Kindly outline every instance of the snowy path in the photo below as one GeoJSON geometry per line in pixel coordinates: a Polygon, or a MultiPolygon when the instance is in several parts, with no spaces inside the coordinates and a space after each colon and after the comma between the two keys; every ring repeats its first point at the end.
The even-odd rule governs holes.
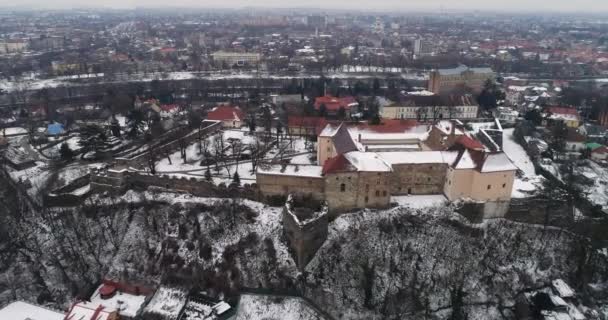
{"type": "Polygon", "coordinates": [[[539,189],[543,178],[542,176],[536,174],[533,162],[529,157],[523,147],[514,140],[514,128],[503,130],[503,150],[515,165],[523,172],[524,176],[522,177],[517,177],[514,183],[512,194],[512,197],[517,198],[523,198],[528,196],[532,192],[539,189]]]}

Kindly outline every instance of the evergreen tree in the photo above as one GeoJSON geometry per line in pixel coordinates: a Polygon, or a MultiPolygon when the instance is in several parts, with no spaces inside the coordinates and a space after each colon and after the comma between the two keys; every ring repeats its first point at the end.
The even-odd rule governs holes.
{"type": "Polygon", "coordinates": [[[321,104],[319,108],[319,111],[318,112],[320,117],[325,117],[327,114],[327,106],[326,108],[325,104],[321,104]]]}
{"type": "Polygon", "coordinates": [[[74,156],[74,152],[72,151],[67,143],[63,143],[60,147],[59,151],[61,160],[67,161],[72,160],[72,159],[74,156]]]}
{"type": "Polygon", "coordinates": [[[237,173],[239,172],[235,172],[233,176],[233,179],[232,183],[240,186],[241,183],[239,174],[237,173]]]}
{"type": "Polygon", "coordinates": [[[209,167],[207,167],[207,168],[204,175],[206,181],[211,182],[212,180],[211,172],[210,171],[209,167]]]}
{"type": "Polygon", "coordinates": [[[90,152],[95,152],[95,157],[98,157],[100,152],[108,147],[107,137],[104,130],[100,127],[96,125],[89,125],[81,129],[80,135],[79,146],[81,146],[83,152],[81,158],[84,159],[85,155],[90,152]]]}
{"type": "Polygon", "coordinates": [[[121,137],[121,132],[119,123],[116,118],[112,118],[112,121],[110,125],[110,129],[112,133],[113,136],[119,138],[121,137]]]}
{"type": "Polygon", "coordinates": [[[342,120],[346,117],[346,113],[345,108],[341,106],[338,111],[337,115],[340,120],[342,120]]]}
{"type": "Polygon", "coordinates": [[[130,111],[127,116],[127,122],[128,130],[127,135],[131,138],[135,138],[139,136],[143,131],[144,126],[145,128],[145,119],[144,114],[140,109],[136,109],[130,111]]]}

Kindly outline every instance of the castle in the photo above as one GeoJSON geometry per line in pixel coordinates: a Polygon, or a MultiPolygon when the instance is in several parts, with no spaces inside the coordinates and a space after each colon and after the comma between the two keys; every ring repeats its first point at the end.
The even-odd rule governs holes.
{"type": "Polygon", "coordinates": [[[331,212],[337,213],[358,208],[384,208],[390,206],[391,196],[443,194],[450,201],[462,200],[492,204],[486,213],[486,217],[502,216],[508,209],[517,168],[501,149],[501,139],[493,139],[494,134],[482,133],[484,140],[467,133],[458,121],[441,121],[431,126],[404,121],[389,122],[384,125],[336,125],[328,124],[318,136],[317,157],[318,165],[275,164],[259,166],[256,178],[259,190],[265,196],[286,196],[290,194],[308,195],[326,202],[331,212]]]}

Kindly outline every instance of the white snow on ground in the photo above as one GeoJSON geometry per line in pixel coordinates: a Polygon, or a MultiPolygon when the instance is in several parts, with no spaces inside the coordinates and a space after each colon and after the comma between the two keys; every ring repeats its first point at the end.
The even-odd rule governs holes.
{"type": "Polygon", "coordinates": [[[5,307],[0,310],[0,319],[7,320],[63,320],[65,316],[62,313],[31,304],[24,302],[20,301],[16,301],[11,303],[5,307]]]}
{"type": "Polygon", "coordinates": [[[313,320],[322,319],[321,315],[313,309],[303,300],[299,298],[259,295],[249,294],[245,294],[240,297],[238,311],[234,320],[257,320],[274,319],[297,320],[313,320]]]}
{"type": "Polygon", "coordinates": [[[160,287],[156,292],[148,305],[144,309],[144,313],[149,313],[162,315],[163,319],[172,320],[176,320],[186,301],[187,292],[183,290],[165,287],[160,287]]]}
{"type": "Polygon", "coordinates": [[[25,128],[17,127],[11,127],[9,128],[3,129],[2,132],[5,135],[12,135],[27,134],[27,130],[25,128]]]}
{"type": "Polygon", "coordinates": [[[312,153],[307,153],[309,154],[303,154],[295,156],[291,159],[290,163],[293,164],[313,165],[316,164],[316,155],[312,153]]]}
{"type": "Polygon", "coordinates": [[[587,161],[588,166],[580,166],[576,167],[576,174],[582,175],[590,178],[593,182],[593,186],[589,187],[584,187],[583,190],[587,196],[588,199],[593,203],[604,207],[608,206],[608,169],[604,168],[596,163],[592,161],[587,161]]]}
{"type": "Polygon", "coordinates": [[[443,195],[410,195],[408,196],[392,196],[390,201],[396,203],[400,206],[416,209],[431,207],[444,206],[447,202],[447,198],[443,195]]]}
{"type": "Polygon", "coordinates": [[[524,176],[520,178],[516,178],[513,186],[512,197],[517,198],[523,198],[529,196],[529,193],[541,188],[542,176],[536,174],[533,162],[529,157],[523,147],[516,142],[513,135],[514,129],[512,128],[503,130],[503,150],[515,165],[523,172],[524,176]]]}

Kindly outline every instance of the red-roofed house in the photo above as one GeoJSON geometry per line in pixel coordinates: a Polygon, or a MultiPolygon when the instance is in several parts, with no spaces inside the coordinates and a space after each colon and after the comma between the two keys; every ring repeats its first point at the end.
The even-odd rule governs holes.
{"type": "Polygon", "coordinates": [[[237,106],[221,105],[208,112],[207,116],[207,120],[221,121],[224,128],[241,128],[244,124],[245,113],[237,106]]]}
{"type": "Polygon", "coordinates": [[[580,125],[580,117],[576,108],[568,107],[551,106],[544,109],[545,117],[547,121],[546,124],[550,124],[551,122],[558,121],[563,121],[568,127],[573,128],[578,128],[580,125]]]}
{"type": "Polygon", "coordinates": [[[591,151],[591,158],[596,161],[603,161],[608,160],[608,147],[604,146],[602,146],[597,148],[596,148],[591,151]]]}
{"type": "Polygon", "coordinates": [[[336,115],[340,109],[343,108],[347,114],[353,108],[358,106],[359,104],[354,97],[350,96],[342,97],[335,97],[327,95],[321,97],[317,97],[314,104],[315,110],[319,111],[324,104],[325,109],[328,115],[336,115]]]}
{"type": "Polygon", "coordinates": [[[160,111],[161,118],[171,118],[177,114],[180,110],[180,109],[179,105],[175,104],[169,104],[165,105],[160,105],[161,113],[160,111]]]}

